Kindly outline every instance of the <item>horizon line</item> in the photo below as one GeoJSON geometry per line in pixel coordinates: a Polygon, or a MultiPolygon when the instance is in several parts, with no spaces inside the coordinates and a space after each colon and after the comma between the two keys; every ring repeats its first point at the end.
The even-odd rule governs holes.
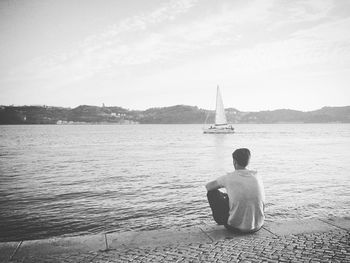
{"type": "MultiPolygon", "coordinates": [[[[122,106],[108,106],[104,105],[100,106],[88,104],[81,104],[77,106],[73,107],[65,106],[58,106],[42,104],[20,105],[10,104],[12,105],[6,105],[0,104],[0,107],[41,107],[62,108],[73,109],[82,106],[90,106],[103,108],[104,107],[108,108],[111,107],[117,107],[122,108],[129,111],[145,111],[150,109],[154,109],[167,108],[177,106],[185,106],[196,107],[202,110],[211,111],[215,111],[215,109],[207,109],[196,106],[198,105],[177,104],[168,106],[164,106],[150,107],[143,110],[126,108],[122,106]]],[[[267,111],[286,110],[290,110],[303,112],[307,112],[319,110],[325,108],[333,108],[350,107],[350,105],[338,106],[330,106],[326,105],[328,106],[323,106],[319,108],[310,110],[300,110],[288,108],[283,108],[269,109],[250,111],[243,111],[238,109],[234,107],[226,107],[224,108],[225,110],[230,109],[234,109],[241,112],[256,112],[267,111]]]]}

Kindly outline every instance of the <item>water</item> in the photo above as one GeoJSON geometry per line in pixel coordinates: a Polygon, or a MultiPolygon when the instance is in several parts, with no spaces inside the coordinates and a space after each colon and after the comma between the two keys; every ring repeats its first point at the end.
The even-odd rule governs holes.
{"type": "Polygon", "coordinates": [[[114,125],[40,126],[0,126],[0,241],[46,238],[56,236],[108,232],[122,232],[132,230],[166,229],[197,225],[204,222],[213,223],[206,199],[205,183],[233,169],[231,155],[234,148],[243,147],[251,148],[252,156],[250,168],[258,170],[264,180],[267,202],[266,214],[267,220],[338,216],[349,216],[350,198],[350,124],[290,124],[252,125],[235,125],[237,133],[228,135],[204,135],[201,131],[202,125],[146,125],[124,126],[114,125]]]}

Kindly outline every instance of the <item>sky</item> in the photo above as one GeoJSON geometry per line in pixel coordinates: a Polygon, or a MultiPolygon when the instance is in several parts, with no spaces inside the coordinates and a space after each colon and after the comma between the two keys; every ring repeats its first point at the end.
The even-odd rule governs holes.
{"type": "Polygon", "coordinates": [[[73,107],[80,105],[114,106],[142,110],[153,107],[162,107],[181,104],[196,106],[212,110],[215,106],[216,86],[220,86],[225,108],[232,107],[244,111],[272,110],[285,108],[305,111],[318,109],[324,106],[350,106],[350,1],[344,0],[200,0],[44,0],[0,0],[0,105],[43,105],[73,107]]]}

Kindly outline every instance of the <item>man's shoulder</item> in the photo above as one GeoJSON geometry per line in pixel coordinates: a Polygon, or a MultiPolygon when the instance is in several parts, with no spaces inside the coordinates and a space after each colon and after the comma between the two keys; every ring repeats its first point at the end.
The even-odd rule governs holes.
{"type": "Polygon", "coordinates": [[[230,177],[229,173],[228,173],[226,174],[225,174],[217,178],[216,181],[221,184],[223,184],[228,181],[230,177]]]}
{"type": "Polygon", "coordinates": [[[222,180],[226,181],[231,180],[229,181],[234,180],[235,180],[235,176],[234,172],[229,172],[225,174],[218,178],[218,180],[222,180]]]}

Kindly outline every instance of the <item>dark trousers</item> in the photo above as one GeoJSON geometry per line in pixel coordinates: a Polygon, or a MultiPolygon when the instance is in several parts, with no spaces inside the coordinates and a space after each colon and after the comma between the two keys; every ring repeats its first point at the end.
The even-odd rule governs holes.
{"type": "Polygon", "coordinates": [[[218,225],[227,225],[227,221],[229,216],[229,199],[227,194],[222,192],[218,190],[212,190],[207,192],[207,196],[210,207],[211,208],[213,217],[215,221],[218,225]]]}
{"type": "Polygon", "coordinates": [[[232,232],[245,234],[246,233],[252,233],[258,231],[259,229],[251,231],[242,231],[227,224],[227,222],[229,215],[229,199],[227,194],[222,192],[218,190],[207,191],[207,196],[209,204],[211,208],[213,217],[215,221],[218,225],[224,225],[227,230],[232,231],[232,232]]]}

